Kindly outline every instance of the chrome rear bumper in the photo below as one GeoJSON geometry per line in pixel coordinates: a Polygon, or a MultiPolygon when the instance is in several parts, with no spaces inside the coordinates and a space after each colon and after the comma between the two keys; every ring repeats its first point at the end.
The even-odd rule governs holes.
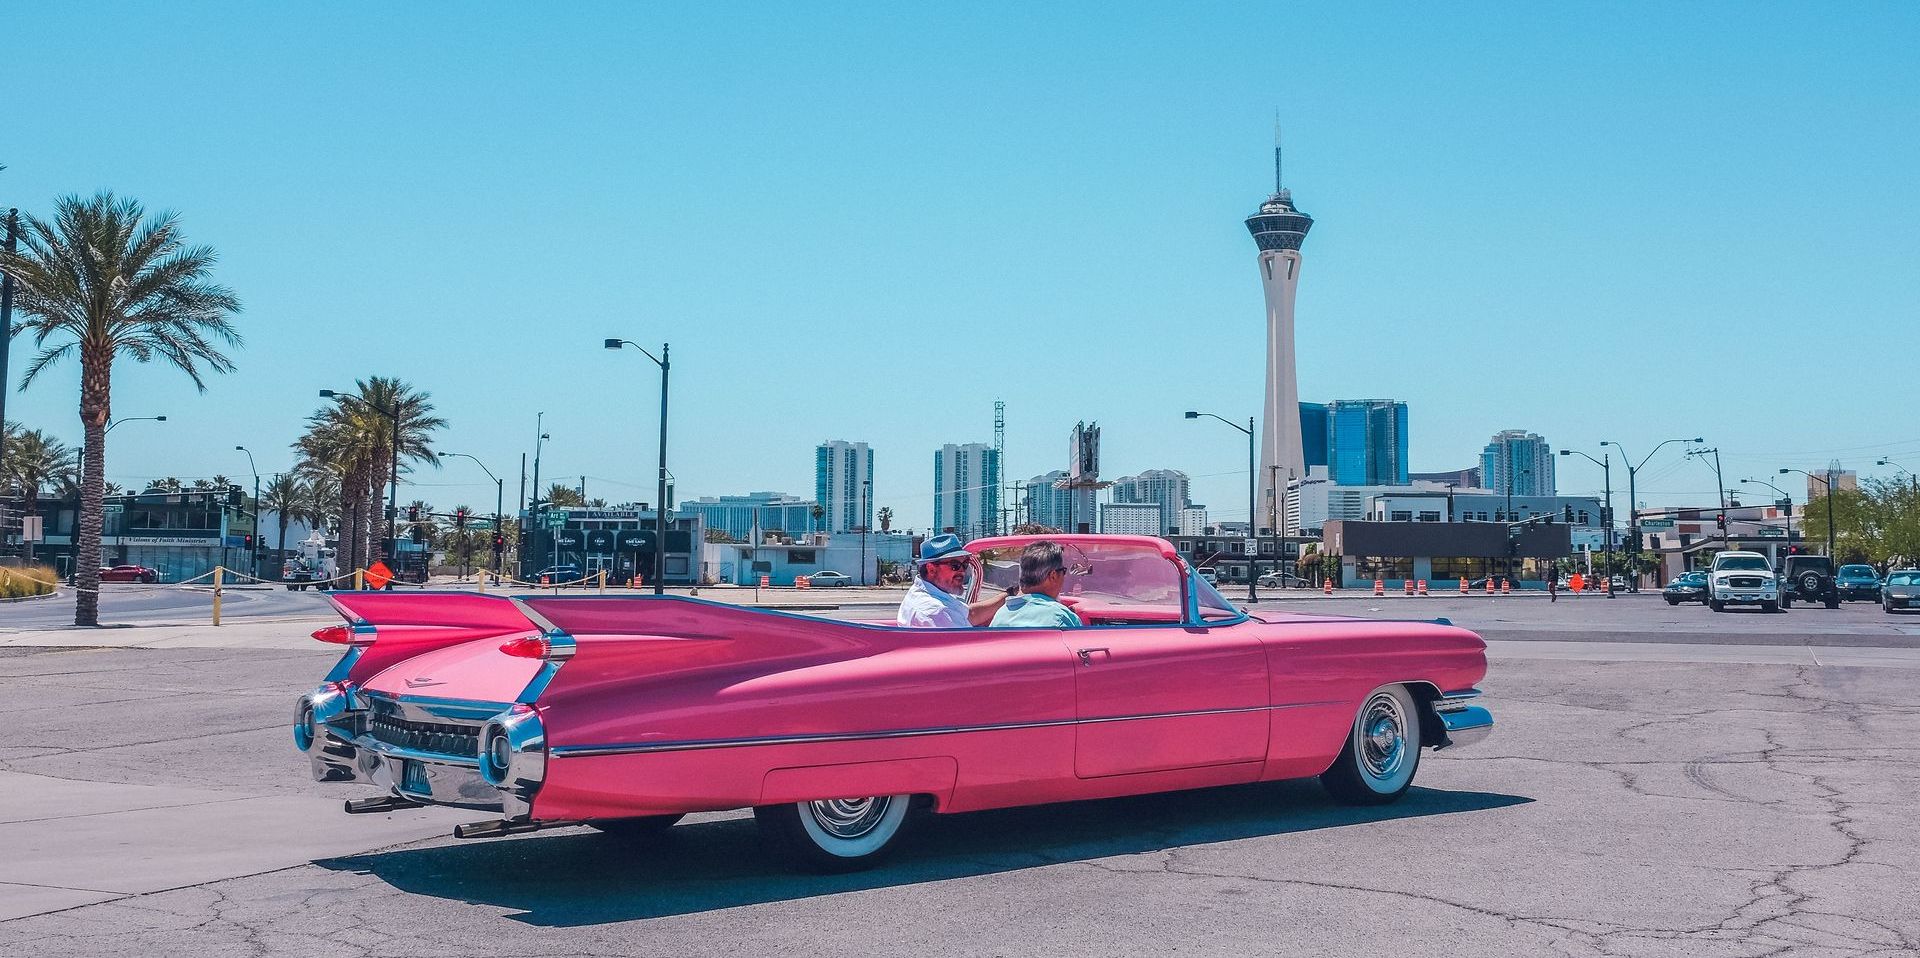
{"type": "Polygon", "coordinates": [[[538,714],[529,708],[500,703],[398,698],[360,693],[339,683],[329,683],[300,698],[294,731],[295,745],[308,755],[316,782],[369,784],[406,801],[499,812],[508,821],[529,819],[532,801],[545,773],[545,737],[538,714]],[[471,756],[412,747],[381,739],[372,728],[376,711],[393,728],[393,721],[473,726],[477,748],[471,756]],[[509,760],[505,770],[482,769],[483,761],[495,733],[509,739],[500,752],[509,760]]]}

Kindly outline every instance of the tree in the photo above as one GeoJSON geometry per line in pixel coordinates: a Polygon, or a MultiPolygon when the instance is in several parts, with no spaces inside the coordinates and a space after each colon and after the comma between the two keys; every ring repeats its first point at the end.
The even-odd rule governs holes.
{"type": "Polygon", "coordinates": [[[1801,531],[1806,541],[1824,547],[1829,509],[1834,522],[1836,561],[1899,564],[1920,560],[1920,494],[1910,482],[1868,478],[1857,490],[1843,489],[1809,500],[1802,515],[1801,531]]]}
{"type": "Polygon", "coordinates": [[[259,507],[275,512],[278,532],[277,551],[284,556],[288,528],[291,522],[308,511],[312,490],[310,485],[295,473],[280,473],[274,475],[263,487],[259,507]]]}
{"type": "Polygon", "coordinates": [[[386,501],[386,485],[397,456],[403,471],[412,471],[407,464],[421,462],[439,465],[431,446],[432,434],[447,423],[436,415],[429,397],[397,378],[373,377],[356,382],[356,390],[310,415],[306,432],[293,444],[301,459],[298,469],[313,482],[338,489],[340,525],[339,555],[343,569],[364,568],[373,562],[375,544],[386,536],[386,524],[376,516],[376,509],[386,501]],[[394,411],[400,428],[396,441],[393,420],[380,410],[394,411]]]}
{"type": "Polygon", "coordinates": [[[732,543],[736,541],[726,530],[717,528],[709,528],[705,530],[704,541],[710,543],[732,543]]]}
{"type": "Polygon", "coordinates": [[[584,501],[576,488],[562,483],[554,483],[549,488],[544,498],[553,507],[575,507],[584,505],[584,501]]]}
{"type": "MultiPolygon", "coordinates": [[[[0,460],[0,495],[10,488],[17,491],[23,502],[23,515],[35,515],[43,488],[69,482],[76,463],[76,453],[56,438],[40,430],[27,430],[9,422],[4,441],[4,460],[0,460]]],[[[31,559],[31,546],[29,542],[27,556],[31,559]]]]}
{"type": "Polygon", "coordinates": [[[152,492],[177,493],[183,491],[185,487],[179,479],[174,477],[166,477],[149,480],[145,491],[152,492]]]}
{"type": "Polygon", "coordinates": [[[889,507],[882,506],[878,511],[877,516],[879,523],[881,532],[889,532],[892,519],[893,519],[893,510],[889,507]]]}
{"type": "Polygon", "coordinates": [[[163,212],[148,220],[139,202],[104,191],[86,199],[75,195],[57,199],[52,222],[25,215],[17,253],[0,252],[0,269],[16,279],[16,304],[25,316],[11,332],[31,336],[38,353],[26,368],[22,389],[60,360],[77,354],[80,367],[79,412],[84,431],[81,496],[74,560],[76,591],[75,624],[98,625],[98,570],[101,560],[106,428],[110,419],[113,364],[122,357],[145,363],[157,358],[181,370],[204,393],[204,372],[230,372],[235,366],[220,347],[236,347],[243,341],[228,319],[241,308],[233,292],[208,280],[216,255],[209,246],[187,246],[175,215],[163,212]]]}
{"type": "Polygon", "coordinates": [[[816,503],[808,510],[812,520],[812,532],[819,532],[820,523],[826,511],[822,505],[816,503]]]}

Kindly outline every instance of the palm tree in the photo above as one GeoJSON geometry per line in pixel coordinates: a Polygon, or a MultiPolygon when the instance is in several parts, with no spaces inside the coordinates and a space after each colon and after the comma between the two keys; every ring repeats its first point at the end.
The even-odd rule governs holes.
{"type": "Polygon", "coordinates": [[[170,477],[149,480],[146,491],[174,493],[182,492],[186,488],[178,478],[170,477]]]}
{"type": "Polygon", "coordinates": [[[272,511],[276,514],[278,533],[278,553],[284,558],[287,534],[289,524],[307,510],[311,491],[310,485],[295,473],[278,473],[263,487],[259,506],[272,511]]]}
{"type": "Polygon", "coordinates": [[[338,483],[341,524],[339,554],[343,568],[362,568],[372,563],[375,545],[386,535],[384,524],[376,519],[375,508],[383,502],[395,450],[393,422],[382,410],[395,413],[399,426],[398,456],[404,469],[409,461],[439,465],[431,446],[431,434],[447,424],[434,414],[429,396],[394,378],[373,377],[356,382],[356,391],[310,415],[307,432],[293,444],[301,457],[300,471],[311,479],[328,476],[338,483]]]}
{"type": "Polygon", "coordinates": [[[553,483],[546,494],[545,501],[552,507],[565,507],[582,506],[584,502],[577,488],[561,483],[553,483]]]}
{"type": "Polygon", "coordinates": [[[893,516],[893,510],[889,507],[882,507],[877,514],[881,532],[885,533],[890,531],[890,527],[893,516]]]}
{"type": "MultiPolygon", "coordinates": [[[[36,515],[42,489],[68,480],[75,466],[75,452],[54,437],[40,430],[27,430],[10,423],[4,445],[5,458],[0,463],[0,492],[7,486],[15,487],[23,501],[23,515],[36,515]]],[[[26,543],[27,558],[31,559],[31,543],[26,543]]]]}
{"type": "Polygon", "coordinates": [[[140,203],[102,191],[89,199],[73,195],[56,200],[53,222],[26,215],[17,253],[0,252],[0,269],[15,277],[18,304],[25,316],[11,332],[31,335],[39,352],[26,368],[22,388],[59,360],[78,353],[81,376],[79,411],[84,431],[81,499],[75,549],[76,591],[75,624],[98,625],[98,569],[101,561],[106,429],[111,413],[111,382],[114,362],[124,356],[143,363],[159,358],[182,371],[204,392],[204,372],[231,372],[233,364],[220,348],[240,345],[241,337],[228,320],[241,306],[232,292],[208,279],[216,254],[207,246],[187,246],[175,215],[164,212],[148,220],[140,203]]]}

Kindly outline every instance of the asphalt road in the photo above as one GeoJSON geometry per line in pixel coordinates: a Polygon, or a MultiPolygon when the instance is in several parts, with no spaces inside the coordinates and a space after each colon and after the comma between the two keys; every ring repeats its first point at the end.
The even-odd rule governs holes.
{"type": "MultiPolygon", "coordinates": [[[[101,625],[145,625],[210,623],[213,598],[211,587],[125,583],[102,583],[100,614],[101,625]]],[[[330,610],[319,594],[311,591],[291,592],[281,587],[253,586],[223,589],[222,618],[273,618],[323,614],[330,610]]],[[[47,598],[0,604],[0,629],[44,629],[71,626],[74,619],[74,592],[64,585],[56,595],[47,598]]]]}
{"type": "Polygon", "coordinates": [[[1309,781],[935,818],[892,863],[859,876],[796,876],[766,857],[742,813],[694,816],[657,844],[632,844],[578,828],[476,843],[445,838],[452,823],[482,816],[435,809],[350,818],[337,811],[344,790],[312,783],[287,731],[291,701],[332,662],[327,650],[0,647],[0,849],[0,954],[407,956],[849,954],[1111,954],[1881,956],[1920,954],[1920,824],[1912,810],[1920,748],[1920,639],[1865,606],[1768,616],[1722,615],[1633,599],[1574,604],[1515,599],[1458,607],[1337,600],[1338,612],[1505,624],[1484,690],[1500,725],[1484,744],[1424,757],[1415,790],[1393,807],[1357,810],[1334,805],[1309,781]],[[1880,667],[1754,663],[1785,650],[1764,641],[1811,636],[1878,643],[1829,653],[1879,655],[1880,667]],[[1727,642],[1663,641],[1673,634],[1727,637],[1727,642]]]}

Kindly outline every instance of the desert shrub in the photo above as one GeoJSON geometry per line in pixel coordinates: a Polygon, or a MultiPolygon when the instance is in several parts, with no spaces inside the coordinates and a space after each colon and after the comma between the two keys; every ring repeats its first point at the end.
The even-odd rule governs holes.
{"type": "Polygon", "coordinates": [[[50,567],[41,564],[21,567],[0,566],[0,598],[14,598],[46,594],[55,591],[58,581],[57,573],[50,567]]]}

